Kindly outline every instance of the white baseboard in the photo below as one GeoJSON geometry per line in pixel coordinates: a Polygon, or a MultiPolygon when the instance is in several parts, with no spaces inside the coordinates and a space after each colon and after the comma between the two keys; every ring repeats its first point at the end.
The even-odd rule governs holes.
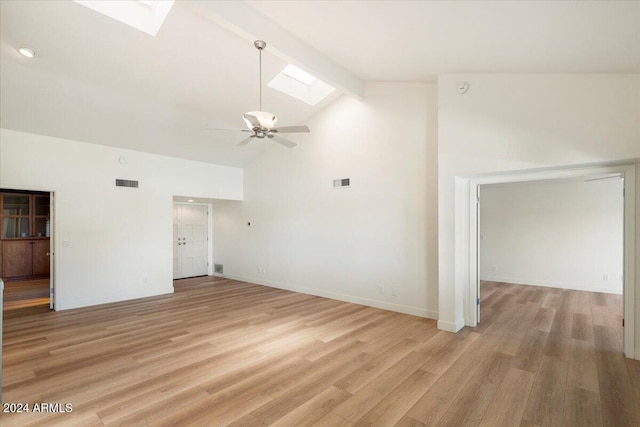
{"type": "Polygon", "coordinates": [[[174,293],[173,284],[171,287],[163,290],[159,290],[143,292],[138,292],[126,295],[104,295],[95,297],[69,300],[63,299],[61,302],[59,297],[57,300],[56,311],[68,310],[71,309],[82,308],[99,305],[128,301],[145,298],[167,295],[174,293]]]}
{"type": "Polygon", "coordinates": [[[450,332],[456,333],[457,332],[464,327],[464,319],[459,319],[455,322],[444,321],[442,320],[438,320],[437,325],[438,329],[445,331],[450,332]]]}
{"type": "Polygon", "coordinates": [[[423,309],[418,307],[409,306],[370,299],[356,296],[325,291],[312,288],[303,287],[280,283],[257,278],[233,275],[227,274],[226,277],[231,279],[296,292],[357,304],[378,308],[431,319],[437,319],[439,315],[437,311],[423,309]]]}
{"type": "Polygon", "coordinates": [[[540,281],[509,277],[491,276],[481,276],[479,280],[514,284],[527,285],[557,288],[573,290],[605,293],[620,294],[624,293],[622,283],[612,283],[612,286],[607,287],[594,285],[587,285],[571,283],[556,282],[540,281]]]}

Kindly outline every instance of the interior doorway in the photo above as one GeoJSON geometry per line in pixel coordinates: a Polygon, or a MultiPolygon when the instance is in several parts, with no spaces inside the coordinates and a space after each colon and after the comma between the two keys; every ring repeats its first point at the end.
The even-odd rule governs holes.
{"type": "Polygon", "coordinates": [[[209,230],[209,210],[207,205],[187,203],[174,203],[173,212],[173,279],[180,279],[207,275],[209,268],[209,246],[208,242],[209,230]]]}
{"type": "MultiPolygon", "coordinates": [[[[480,284],[490,282],[532,286],[608,294],[622,296],[623,254],[623,181],[620,173],[592,178],[582,178],[481,185],[478,219],[479,245],[478,251],[480,284]]],[[[620,304],[610,308],[618,308],[617,317],[622,317],[622,309],[620,304]]]]}
{"type": "Polygon", "coordinates": [[[1,188],[0,193],[0,275],[5,283],[3,309],[8,312],[16,310],[23,312],[54,309],[53,250],[53,192],[34,191],[10,188],[1,188]]]}
{"type": "Polygon", "coordinates": [[[468,277],[465,299],[465,325],[474,327],[478,325],[480,306],[479,282],[480,278],[478,212],[478,189],[480,185],[491,184],[573,178],[581,177],[590,178],[619,174],[624,180],[624,213],[623,282],[624,354],[630,358],[640,358],[640,354],[635,353],[636,330],[635,307],[635,194],[636,172],[634,163],[621,163],[616,163],[557,169],[549,169],[489,174],[475,177],[461,178],[456,181],[456,190],[461,196],[458,200],[467,202],[456,205],[456,220],[469,225],[465,230],[466,237],[459,241],[466,247],[457,252],[461,255],[465,252],[468,256],[456,256],[456,274],[468,277]]]}
{"type": "MultiPolygon", "coordinates": [[[[621,298],[623,291],[623,265],[624,179],[620,172],[590,176],[478,185],[477,223],[478,241],[478,287],[484,282],[492,282],[516,285],[527,285],[616,295],[621,298]]],[[[622,319],[622,306],[618,304],[619,312],[611,314],[622,319]]],[[[478,309],[478,324],[483,301],[481,297],[478,309]]],[[[480,287],[477,294],[483,296],[480,287]]]]}

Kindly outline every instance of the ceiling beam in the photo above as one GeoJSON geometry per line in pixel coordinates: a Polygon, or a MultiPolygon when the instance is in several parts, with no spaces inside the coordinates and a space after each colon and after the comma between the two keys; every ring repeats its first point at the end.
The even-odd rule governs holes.
{"type": "Polygon", "coordinates": [[[364,92],[364,86],[363,81],[337,63],[269,19],[247,3],[238,1],[187,1],[179,3],[219,25],[252,42],[258,39],[267,41],[269,52],[328,83],[343,92],[361,100],[364,92]]]}

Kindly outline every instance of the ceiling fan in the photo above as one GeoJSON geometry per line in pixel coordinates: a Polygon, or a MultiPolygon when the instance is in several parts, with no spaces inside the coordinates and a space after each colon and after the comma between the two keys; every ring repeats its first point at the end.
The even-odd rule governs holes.
{"type": "Polygon", "coordinates": [[[259,71],[260,103],[259,105],[260,111],[253,111],[242,114],[242,118],[249,129],[235,129],[207,128],[211,130],[226,130],[246,132],[250,132],[252,134],[237,144],[239,146],[248,144],[254,138],[262,139],[267,138],[271,139],[283,145],[291,148],[297,145],[296,143],[280,136],[281,133],[293,133],[310,132],[308,126],[303,125],[295,126],[275,127],[277,118],[274,114],[262,111],[262,51],[266,46],[266,42],[260,40],[256,40],[253,45],[259,50],[259,71]]]}

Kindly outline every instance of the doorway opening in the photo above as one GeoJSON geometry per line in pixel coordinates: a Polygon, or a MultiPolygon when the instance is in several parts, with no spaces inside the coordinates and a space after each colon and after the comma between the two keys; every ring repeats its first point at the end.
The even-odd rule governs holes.
{"type": "Polygon", "coordinates": [[[480,186],[487,184],[498,184],[573,178],[591,179],[595,177],[618,175],[624,179],[623,258],[622,282],[623,300],[622,304],[624,324],[623,338],[625,355],[630,358],[636,358],[640,356],[635,354],[635,253],[635,164],[614,163],[610,164],[591,165],[561,169],[551,169],[502,173],[460,179],[456,184],[457,191],[468,193],[467,202],[456,207],[456,217],[468,223],[466,244],[468,257],[456,258],[456,271],[468,277],[465,299],[465,325],[476,327],[480,318],[480,271],[479,192],[480,186]]]}
{"type": "Polygon", "coordinates": [[[174,202],[173,211],[173,280],[209,275],[209,205],[203,204],[174,202]]]}
{"type": "Polygon", "coordinates": [[[3,188],[0,191],[0,276],[5,282],[3,310],[9,315],[20,315],[30,312],[54,309],[53,250],[53,207],[54,193],[50,192],[3,188]]]}
{"type": "Polygon", "coordinates": [[[491,282],[561,289],[616,295],[620,303],[609,308],[618,310],[617,317],[622,318],[623,232],[623,181],[620,173],[598,177],[480,185],[479,222],[479,283],[491,282]]]}

